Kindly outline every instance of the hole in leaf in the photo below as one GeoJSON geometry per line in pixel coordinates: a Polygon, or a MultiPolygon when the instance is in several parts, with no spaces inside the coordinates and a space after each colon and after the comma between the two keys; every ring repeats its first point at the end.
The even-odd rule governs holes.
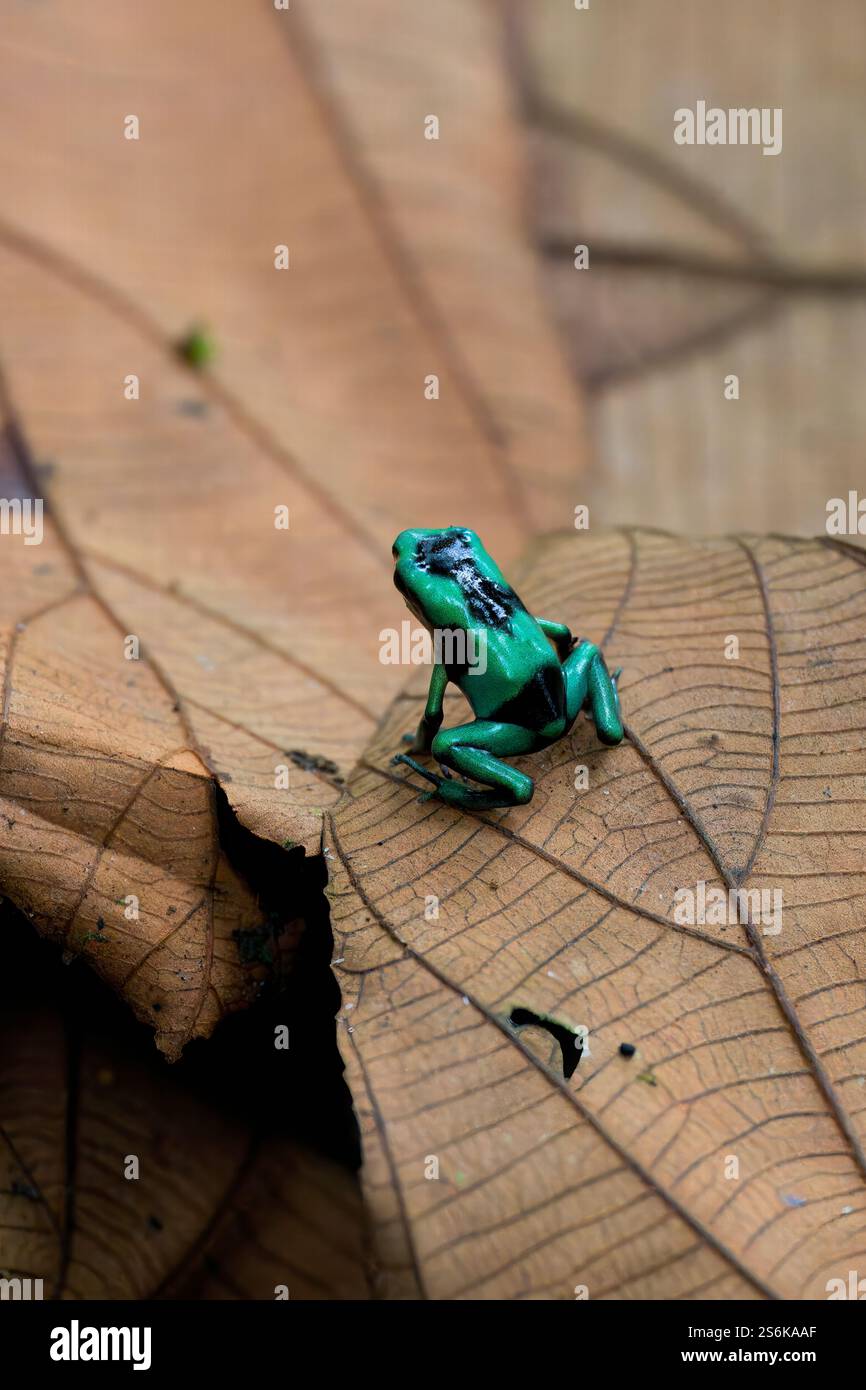
{"type": "Polygon", "coordinates": [[[548,1015],[538,1013],[525,1007],[515,1007],[510,1011],[509,1020],[512,1027],[518,1030],[528,1026],[538,1027],[546,1031],[560,1046],[562,1057],[563,1077],[568,1080],[573,1075],[582,1054],[583,1046],[582,1032],[548,1015]]]}

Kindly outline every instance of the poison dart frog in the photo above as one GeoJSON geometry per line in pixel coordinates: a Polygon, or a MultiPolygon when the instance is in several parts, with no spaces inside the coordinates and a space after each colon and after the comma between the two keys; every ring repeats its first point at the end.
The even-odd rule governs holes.
{"type": "Polygon", "coordinates": [[[394,581],[409,609],[434,639],[434,655],[444,644],[450,651],[433,666],[425,710],[415,736],[404,735],[412,753],[431,754],[445,774],[439,777],[403,752],[392,761],[406,764],[434,786],[422,799],[435,796],[452,806],[472,811],[528,804],[535,788],[531,777],[501,759],[544,749],[569,732],[581,709],[589,710],[601,742],[614,746],[624,738],[616,680],[621,672],[609,673],[602,652],[591,642],[574,639],[567,625],[531,615],[472,530],[457,525],[441,529],[406,529],[397,536],[392,549],[395,562],[394,581]],[[449,682],[456,684],[470,703],[475,720],[442,731],[444,693],[449,682]],[[476,788],[451,777],[451,769],[480,785],[476,788]]]}

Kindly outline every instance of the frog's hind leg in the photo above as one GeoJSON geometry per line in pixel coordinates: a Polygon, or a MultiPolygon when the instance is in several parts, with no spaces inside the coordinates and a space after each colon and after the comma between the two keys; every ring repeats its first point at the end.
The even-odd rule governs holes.
{"type": "Polygon", "coordinates": [[[442,781],[436,794],[449,804],[466,809],[482,810],[526,804],[532,797],[534,785],[530,777],[501,759],[531,751],[538,746],[535,734],[516,725],[489,720],[477,720],[471,723],[442,731],[433,740],[432,755],[446,772],[449,768],[464,776],[484,785],[477,790],[454,780],[442,781]]]}
{"type": "Polygon", "coordinates": [[[562,667],[566,688],[566,709],[570,727],[583,707],[588,708],[594,721],[600,740],[609,745],[621,743],[623,734],[616,681],[619,671],[612,677],[608,671],[603,655],[593,643],[584,640],[578,644],[566,659],[562,667]]]}
{"type": "Polygon", "coordinates": [[[432,754],[446,775],[440,778],[406,755],[398,755],[392,761],[406,763],[434,785],[434,791],[427,793],[461,809],[481,810],[525,804],[531,799],[534,788],[532,779],[503,761],[503,757],[529,752],[539,746],[535,735],[515,725],[488,720],[477,721],[440,732],[433,740],[432,754]],[[449,769],[482,784],[484,789],[475,789],[451,778],[449,769]]]}

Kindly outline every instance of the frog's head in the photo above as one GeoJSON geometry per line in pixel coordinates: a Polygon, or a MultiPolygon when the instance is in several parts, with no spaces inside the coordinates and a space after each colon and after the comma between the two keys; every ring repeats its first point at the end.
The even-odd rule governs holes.
{"type": "Polygon", "coordinates": [[[507,626],[518,600],[508,586],[475,532],[461,525],[438,529],[406,529],[398,535],[391,550],[395,560],[394,582],[412,613],[430,630],[454,622],[456,604],[472,623],[489,627],[507,626]]]}

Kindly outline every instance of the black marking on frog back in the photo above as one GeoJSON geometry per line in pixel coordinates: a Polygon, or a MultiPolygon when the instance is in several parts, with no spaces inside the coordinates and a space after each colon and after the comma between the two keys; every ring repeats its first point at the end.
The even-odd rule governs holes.
{"type": "Polygon", "coordinates": [[[454,579],[462,591],[470,617],[476,622],[494,630],[512,632],[511,617],[524,608],[521,600],[509,586],[497,582],[482,574],[478,568],[471,546],[460,530],[448,530],[432,536],[419,539],[416,548],[415,563],[418,568],[430,573],[454,579]]]}
{"type": "Polygon", "coordinates": [[[547,665],[539,669],[515,696],[505,702],[487,717],[492,720],[518,725],[525,729],[542,730],[554,721],[564,718],[565,708],[564,683],[560,667],[547,665]]]}
{"type": "Polygon", "coordinates": [[[467,659],[466,634],[462,629],[449,629],[438,629],[436,635],[440,643],[440,652],[433,657],[440,660],[446,671],[449,681],[461,687],[464,679],[471,669],[467,659]],[[461,653],[461,660],[448,660],[457,653],[461,653]]]}

